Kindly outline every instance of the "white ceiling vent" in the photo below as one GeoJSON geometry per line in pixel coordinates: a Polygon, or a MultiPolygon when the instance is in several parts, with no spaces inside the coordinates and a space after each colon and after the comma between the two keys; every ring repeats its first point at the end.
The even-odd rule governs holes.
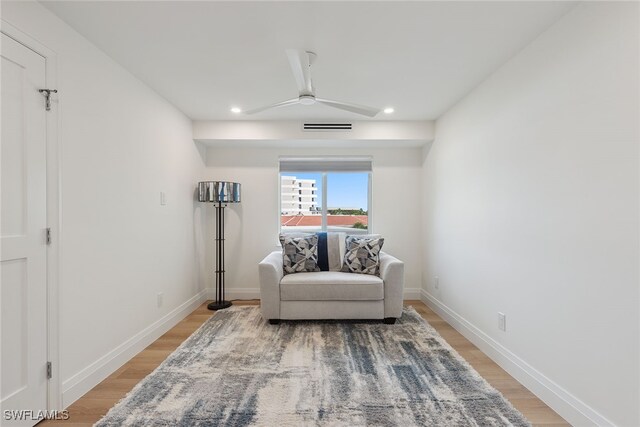
{"type": "Polygon", "coordinates": [[[303,123],[303,131],[352,131],[352,123],[303,123]]]}

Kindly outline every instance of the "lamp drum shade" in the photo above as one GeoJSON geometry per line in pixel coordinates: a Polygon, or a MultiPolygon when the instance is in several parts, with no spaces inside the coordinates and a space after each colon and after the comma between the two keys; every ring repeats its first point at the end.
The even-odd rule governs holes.
{"type": "Polygon", "coordinates": [[[198,198],[200,202],[225,203],[240,203],[241,199],[241,184],[239,183],[224,181],[206,181],[198,183],[198,198]]]}

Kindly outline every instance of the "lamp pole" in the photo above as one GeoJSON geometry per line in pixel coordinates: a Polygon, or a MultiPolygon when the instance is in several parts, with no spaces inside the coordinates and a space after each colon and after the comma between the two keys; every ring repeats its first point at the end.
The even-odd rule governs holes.
{"type": "Polygon", "coordinates": [[[216,299],[207,306],[209,310],[218,310],[230,307],[233,303],[224,300],[225,296],[225,268],[224,245],[225,241],[224,232],[224,210],[227,205],[222,202],[218,202],[215,207],[216,211],[216,234],[215,238],[216,244],[216,263],[215,267],[216,289],[216,299]]]}

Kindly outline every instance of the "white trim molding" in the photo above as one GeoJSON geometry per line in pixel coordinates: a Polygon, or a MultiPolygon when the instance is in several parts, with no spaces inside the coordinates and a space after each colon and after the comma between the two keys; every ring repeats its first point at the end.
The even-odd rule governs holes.
{"type": "MultiPolygon", "coordinates": [[[[249,300],[260,299],[260,288],[226,288],[225,291],[225,300],[249,300]]],[[[215,300],[215,289],[210,288],[208,294],[208,299],[215,300]]]]}
{"type": "Polygon", "coordinates": [[[421,298],[421,293],[422,289],[420,288],[404,288],[403,297],[404,300],[420,300],[421,298]]]}
{"type": "Polygon", "coordinates": [[[573,425],[588,426],[613,427],[615,424],[549,378],[534,368],[521,358],[493,339],[477,327],[422,288],[421,293],[421,300],[449,324],[475,345],[485,354],[569,422],[573,425]]]}
{"type": "Polygon", "coordinates": [[[194,296],[164,316],[76,374],[62,383],[62,399],[63,407],[66,408],[114,372],[141,351],[186,317],[208,299],[208,289],[203,289],[194,296]]]}

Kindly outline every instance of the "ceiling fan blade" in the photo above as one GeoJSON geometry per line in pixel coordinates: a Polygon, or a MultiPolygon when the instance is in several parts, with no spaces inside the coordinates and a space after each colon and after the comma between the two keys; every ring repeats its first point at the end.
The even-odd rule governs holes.
{"type": "Polygon", "coordinates": [[[249,115],[261,112],[269,109],[292,105],[299,103],[299,98],[296,98],[288,100],[277,103],[262,107],[251,110],[246,111],[243,113],[249,115]]]}
{"type": "Polygon", "coordinates": [[[336,108],[359,114],[364,115],[370,117],[375,117],[381,110],[376,108],[371,107],[331,100],[316,98],[317,102],[336,108]]]}
{"type": "Polygon", "coordinates": [[[298,88],[299,94],[304,95],[313,95],[313,89],[310,70],[310,54],[303,50],[287,49],[287,54],[292,71],[298,88]]]}

